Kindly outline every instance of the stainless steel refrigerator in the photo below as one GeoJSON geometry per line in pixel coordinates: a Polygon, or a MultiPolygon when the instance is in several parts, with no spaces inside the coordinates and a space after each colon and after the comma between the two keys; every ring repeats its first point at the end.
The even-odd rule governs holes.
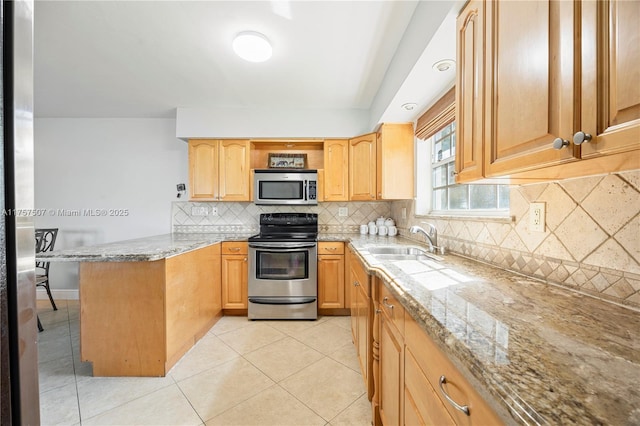
{"type": "Polygon", "coordinates": [[[33,20],[34,0],[3,1],[0,9],[1,19],[2,83],[1,140],[3,155],[0,159],[0,208],[2,212],[0,229],[0,424],[36,425],[40,424],[37,352],[37,315],[35,301],[34,244],[34,225],[32,213],[34,206],[33,133],[33,20]]]}

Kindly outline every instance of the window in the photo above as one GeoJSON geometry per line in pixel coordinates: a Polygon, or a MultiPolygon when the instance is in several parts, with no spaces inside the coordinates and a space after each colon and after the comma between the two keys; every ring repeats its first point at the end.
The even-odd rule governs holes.
{"type": "Polygon", "coordinates": [[[496,214],[509,211],[509,186],[493,184],[455,184],[455,155],[456,145],[455,122],[452,122],[437,132],[427,140],[431,148],[430,160],[432,173],[431,180],[431,212],[438,212],[461,213],[466,212],[496,214]]]}

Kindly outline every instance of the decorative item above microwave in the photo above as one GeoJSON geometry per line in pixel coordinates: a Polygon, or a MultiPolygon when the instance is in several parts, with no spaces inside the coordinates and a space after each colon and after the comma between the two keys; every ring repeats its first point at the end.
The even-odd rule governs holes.
{"type": "Polygon", "coordinates": [[[254,172],[254,203],[260,205],[317,205],[317,185],[318,177],[317,170],[304,169],[278,168],[271,168],[269,169],[256,169],[254,172]]]}
{"type": "Polygon", "coordinates": [[[269,157],[268,168],[285,168],[304,169],[306,166],[306,160],[307,154],[302,153],[302,154],[273,153],[272,153],[269,153],[269,157]]]}

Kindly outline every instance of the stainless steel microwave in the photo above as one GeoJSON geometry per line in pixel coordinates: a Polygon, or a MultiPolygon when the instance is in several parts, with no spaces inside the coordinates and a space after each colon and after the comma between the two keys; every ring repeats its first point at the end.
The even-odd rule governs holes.
{"type": "Polygon", "coordinates": [[[317,170],[303,169],[256,169],[254,172],[254,203],[260,205],[317,205],[317,185],[318,177],[317,170]]]}

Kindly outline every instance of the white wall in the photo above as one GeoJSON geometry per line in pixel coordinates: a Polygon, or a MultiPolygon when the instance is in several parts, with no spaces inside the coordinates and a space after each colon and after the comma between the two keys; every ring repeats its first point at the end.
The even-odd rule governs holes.
{"type": "MultiPolygon", "coordinates": [[[[126,119],[36,118],[34,125],[35,189],[35,207],[45,212],[35,220],[36,227],[58,227],[59,231],[56,249],[69,248],[161,234],[171,232],[171,202],[177,199],[176,184],[188,182],[188,151],[186,143],[176,138],[175,119],[126,119]],[[127,216],[89,216],[84,209],[127,209],[127,216]],[[60,210],[78,211],[80,216],[63,215],[60,210]]],[[[57,289],[77,289],[77,263],[54,263],[51,267],[51,283],[55,296],[64,297],[64,292],[56,292],[57,289]]]]}

